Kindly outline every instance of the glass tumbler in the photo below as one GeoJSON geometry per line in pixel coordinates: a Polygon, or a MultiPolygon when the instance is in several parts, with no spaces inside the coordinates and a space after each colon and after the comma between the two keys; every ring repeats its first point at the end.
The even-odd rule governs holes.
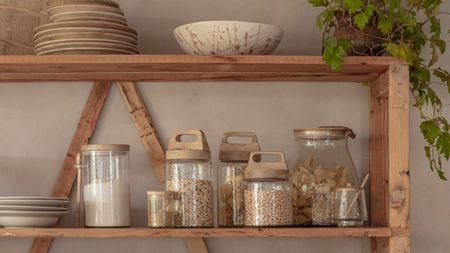
{"type": "Polygon", "coordinates": [[[164,191],[147,191],[148,205],[148,226],[154,228],[170,228],[174,227],[174,192],[164,191]]]}
{"type": "Polygon", "coordinates": [[[366,206],[364,189],[358,188],[353,188],[349,185],[346,187],[336,189],[333,217],[339,227],[358,227],[363,226],[363,222],[367,220],[367,210],[366,206]]]}

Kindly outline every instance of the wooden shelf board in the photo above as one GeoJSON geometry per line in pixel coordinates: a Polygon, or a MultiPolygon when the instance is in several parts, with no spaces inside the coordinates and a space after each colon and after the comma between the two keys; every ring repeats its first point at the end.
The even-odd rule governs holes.
{"type": "Polygon", "coordinates": [[[394,229],[383,227],[372,228],[368,228],[192,228],[162,229],[138,228],[4,228],[0,229],[0,237],[80,237],[99,238],[122,237],[390,237],[409,233],[408,229],[394,229]]]}
{"type": "Polygon", "coordinates": [[[200,56],[178,55],[77,55],[71,56],[62,55],[58,56],[0,56],[0,82],[7,82],[70,81],[323,81],[346,82],[361,82],[373,80],[381,73],[385,72],[390,65],[399,61],[391,57],[347,57],[342,65],[342,72],[334,72],[324,63],[321,56],[200,56]]]}

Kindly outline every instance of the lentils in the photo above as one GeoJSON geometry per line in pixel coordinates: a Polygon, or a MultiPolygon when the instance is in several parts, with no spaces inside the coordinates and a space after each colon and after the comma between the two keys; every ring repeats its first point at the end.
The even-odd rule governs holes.
{"type": "Polygon", "coordinates": [[[175,227],[212,227],[214,222],[213,209],[213,186],[211,181],[207,180],[194,180],[191,179],[187,180],[167,181],[166,186],[167,190],[175,192],[174,201],[174,211],[175,227]]]}
{"type": "Polygon", "coordinates": [[[293,215],[292,214],[292,207],[291,192],[289,189],[281,188],[267,188],[254,185],[244,191],[245,205],[245,226],[288,226],[292,224],[293,215]]]}

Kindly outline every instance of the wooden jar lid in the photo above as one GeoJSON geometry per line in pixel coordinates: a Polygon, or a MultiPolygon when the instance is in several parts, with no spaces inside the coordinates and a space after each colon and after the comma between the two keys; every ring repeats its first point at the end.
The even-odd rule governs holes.
{"type": "Polygon", "coordinates": [[[289,177],[289,173],[286,162],[285,157],[283,152],[251,152],[249,161],[248,165],[245,171],[245,179],[248,180],[256,179],[265,180],[272,180],[270,179],[279,180],[287,180],[289,177]],[[255,158],[261,158],[266,155],[274,155],[280,157],[280,161],[276,162],[268,162],[256,161],[255,158]]]}
{"type": "Polygon", "coordinates": [[[82,145],[81,147],[81,151],[129,151],[130,149],[130,145],[124,144],[90,144],[86,145],[82,145]]]}
{"type": "Polygon", "coordinates": [[[255,152],[260,151],[260,148],[256,134],[252,132],[225,132],[221,142],[219,153],[219,160],[223,162],[248,162],[251,152],[255,152]],[[249,138],[251,142],[243,143],[235,143],[229,142],[229,137],[236,137],[249,138]]]}
{"type": "Polygon", "coordinates": [[[318,128],[304,128],[294,129],[293,132],[294,130],[295,139],[343,139],[348,137],[355,138],[356,136],[355,134],[350,128],[342,126],[322,126],[318,128]]]}
{"type": "Polygon", "coordinates": [[[211,157],[210,150],[205,135],[202,130],[192,129],[191,130],[181,131],[176,132],[171,139],[169,143],[168,149],[166,153],[166,160],[202,160],[209,161],[211,157]],[[182,136],[190,136],[196,136],[196,140],[189,142],[185,142],[181,140],[182,136]]]}

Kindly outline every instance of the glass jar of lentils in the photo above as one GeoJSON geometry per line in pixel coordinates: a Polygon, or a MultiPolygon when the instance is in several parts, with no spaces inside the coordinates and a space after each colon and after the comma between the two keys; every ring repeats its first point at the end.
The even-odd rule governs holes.
{"type": "Polygon", "coordinates": [[[260,150],[256,134],[249,132],[226,132],[223,137],[222,140],[219,153],[219,159],[221,162],[218,171],[218,218],[218,225],[222,227],[240,227],[244,226],[244,174],[249,158],[251,152],[261,151],[260,150]]]}
{"type": "Polygon", "coordinates": [[[214,222],[213,201],[213,172],[212,165],[210,161],[210,150],[204,133],[200,130],[189,130],[177,132],[171,139],[166,154],[165,190],[174,192],[174,217],[175,227],[212,227],[214,222]],[[194,141],[183,141],[182,138],[188,136],[195,137],[194,141]]]}
{"type": "Polygon", "coordinates": [[[245,178],[246,184],[244,193],[245,207],[245,226],[256,227],[271,227],[288,226],[292,225],[293,219],[291,191],[288,179],[290,178],[283,152],[253,152],[250,156],[248,165],[245,172],[245,178]],[[280,162],[264,162],[264,156],[276,156],[280,157],[280,162]],[[262,157],[262,161],[257,162],[255,158],[262,157]]]}

